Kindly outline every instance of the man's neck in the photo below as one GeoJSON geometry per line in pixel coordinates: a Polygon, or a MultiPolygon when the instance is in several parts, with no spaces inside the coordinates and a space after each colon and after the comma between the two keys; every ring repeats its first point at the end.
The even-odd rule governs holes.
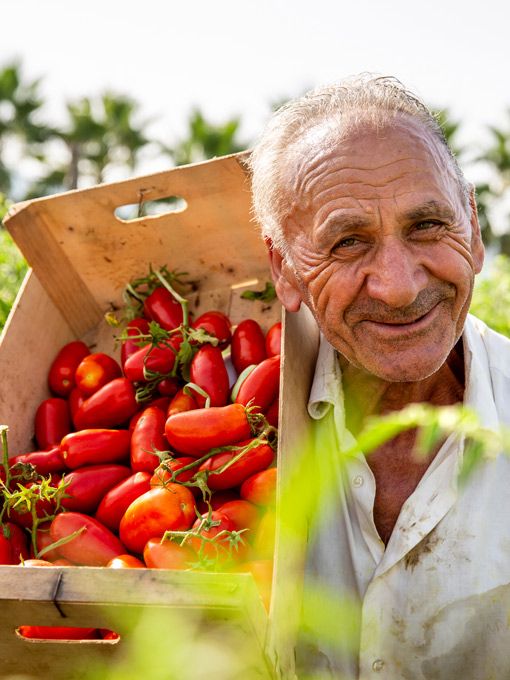
{"type": "MultiPolygon", "coordinates": [[[[433,375],[419,382],[407,383],[391,383],[355,368],[344,359],[340,360],[342,366],[347,428],[355,435],[362,429],[365,418],[371,415],[398,410],[411,403],[427,402],[438,407],[457,403],[463,400],[464,386],[464,367],[462,345],[460,340],[441,368],[433,375]]],[[[376,491],[373,510],[374,523],[382,541],[387,545],[403,504],[413,492],[442,445],[439,440],[426,458],[416,456],[414,452],[416,437],[416,429],[405,431],[381,445],[366,457],[376,482],[376,491]]]]}
{"type": "Polygon", "coordinates": [[[464,362],[462,340],[458,341],[445,362],[437,372],[421,381],[413,382],[389,382],[354,366],[340,355],[339,359],[342,370],[347,426],[355,435],[360,430],[366,417],[399,410],[412,403],[428,403],[435,406],[444,406],[462,402],[464,392],[464,362]]]}

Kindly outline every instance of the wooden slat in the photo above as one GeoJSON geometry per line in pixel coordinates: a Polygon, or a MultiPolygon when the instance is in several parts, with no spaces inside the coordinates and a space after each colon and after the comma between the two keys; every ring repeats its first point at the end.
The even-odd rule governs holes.
{"type": "Polygon", "coordinates": [[[319,331],[310,311],[303,305],[298,313],[283,312],[283,346],[280,391],[277,509],[277,524],[275,562],[269,627],[266,648],[279,678],[293,678],[294,654],[300,610],[306,552],[306,494],[301,494],[307,484],[306,461],[310,451],[310,419],[307,409],[308,398],[314,372],[319,343],[319,331]]]}
{"type": "MultiPolygon", "coordinates": [[[[233,677],[271,679],[271,674],[262,648],[268,620],[251,575],[206,574],[161,570],[113,570],[83,567],[61,568],[0,567],[0,673],[33,673],[38,678],[58,680],[76,680],[91,670],[97,661],[114,663],[136,648],[133,637],[145,635],[156,641],[161,635],[159,630],[141,632],[139,627],[144,621],[146,625],[168,627],[165,648],[159,650],[160,656],[169,658],[183,651],[174,645],[188,644],[190,660],[211,646],[228,660],[233,677]],[[34,642],[21,638],[15,631],[21,625],[99,627],[113,629],[122,636],[119,644],[96,642],[34,642]]],[[[194,672],[204,665],[204,659],[195,658],[183,676],[188,680],[198,680],[203,676],[194,672]]],[[[208,677],[218,680],[226,680],[225,672],[212,666],[208,677]]]]}
{"type": "Polygon", "coordinates": [[[77,335],[83,335],[96,325],[102,313],[121,302],[121,291],[128,280],[146,274],[150,263],[156,267],[166,264],[172,269],[186,270],[198,281],[200,290],[228,288],[250,280],[268,280],[269,274],[265,246],[250,218],[251,196],[247,177],[239,161],[245,157],[241,154],[123,181],[27,202],[12,208],[4,223],[46,290],[77,335]],[[116,218],[115,211],[120,205],[137,204],[142,193],[146,201],[168,196],[181,196],[187,203],[185,210],[127,221],[116,218]]]}

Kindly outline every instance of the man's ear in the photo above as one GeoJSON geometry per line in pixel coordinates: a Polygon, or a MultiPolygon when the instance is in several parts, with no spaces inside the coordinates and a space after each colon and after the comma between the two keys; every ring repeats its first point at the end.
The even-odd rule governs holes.
{"type": "Polygon", "coordinates": [[[472,254],[474,265],[474,269],[476,274],[480,273],[482,269],[484,260],[484,249],[477,213],[477,209],[475,197],[475,190],[474,186],[471,186],[470,195],[470,199],[471,217],[470,221],[472,230],[471,241],[472,254]]]}
{"type": "Polygon", "coordinates": [[[265,240],[268,251],[269,260],[274,284],[278,298],[284,307],[291,312],[297,312],[300,308],[302,298],[294,274],[285,259],[275,247],[270,239],[266,237],[265,240]]]}

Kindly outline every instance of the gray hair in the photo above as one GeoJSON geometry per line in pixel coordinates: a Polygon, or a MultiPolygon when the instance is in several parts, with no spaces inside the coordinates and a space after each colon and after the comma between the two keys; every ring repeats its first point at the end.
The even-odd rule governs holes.
{"type": "Polygon", "coordinates": [[[377,127],[386,125],[399,113],[406,115],[422,125],[437,139],[445,150],[457,180],[461,200],[465,211],[469,214],[470,185],[465,178],[448,143],[436,117],[417,96],[405,88],[401,82],[392,77],[378,77],[364,73],[332,84],[320,87],[287,103],[272,115],[250,157],[249,164],[252,175],[253,213],[261,228],[263,236],[271,239],[275,247],[283,254],[287,252],[287,245],[283,233],[282,224],[286,214],[286,204],[282,186],[290,147],[304,138],[307,132],[317,127],[322,126],[345,133],[364,124],[377,127]]]}

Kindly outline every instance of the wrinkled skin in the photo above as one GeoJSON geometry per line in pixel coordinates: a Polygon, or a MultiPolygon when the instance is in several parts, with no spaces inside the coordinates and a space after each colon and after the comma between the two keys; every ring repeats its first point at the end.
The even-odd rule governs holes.
{"type": "Polygon", "coordinates": [[[302,301],[308,305],[326,338],[356,367],[391,382],[416,381],[432,375],[441,367],[461,334],[471,298],[474,276],[483,266],[483,250],[473,197],[469,215],[463,206],[454,174],[444,151],[428,131],[414,122],[401,116],[388,126],[378,130],[368,128],[332,143],[330,135],[323,135],[314,151],[299,149],[295,168],[289,167],[286,184],[289,210],[284,227],[291,254],[284,258],[274,249],[270,255],[278,296],[287,309],[296,312],[302,301]]]}

